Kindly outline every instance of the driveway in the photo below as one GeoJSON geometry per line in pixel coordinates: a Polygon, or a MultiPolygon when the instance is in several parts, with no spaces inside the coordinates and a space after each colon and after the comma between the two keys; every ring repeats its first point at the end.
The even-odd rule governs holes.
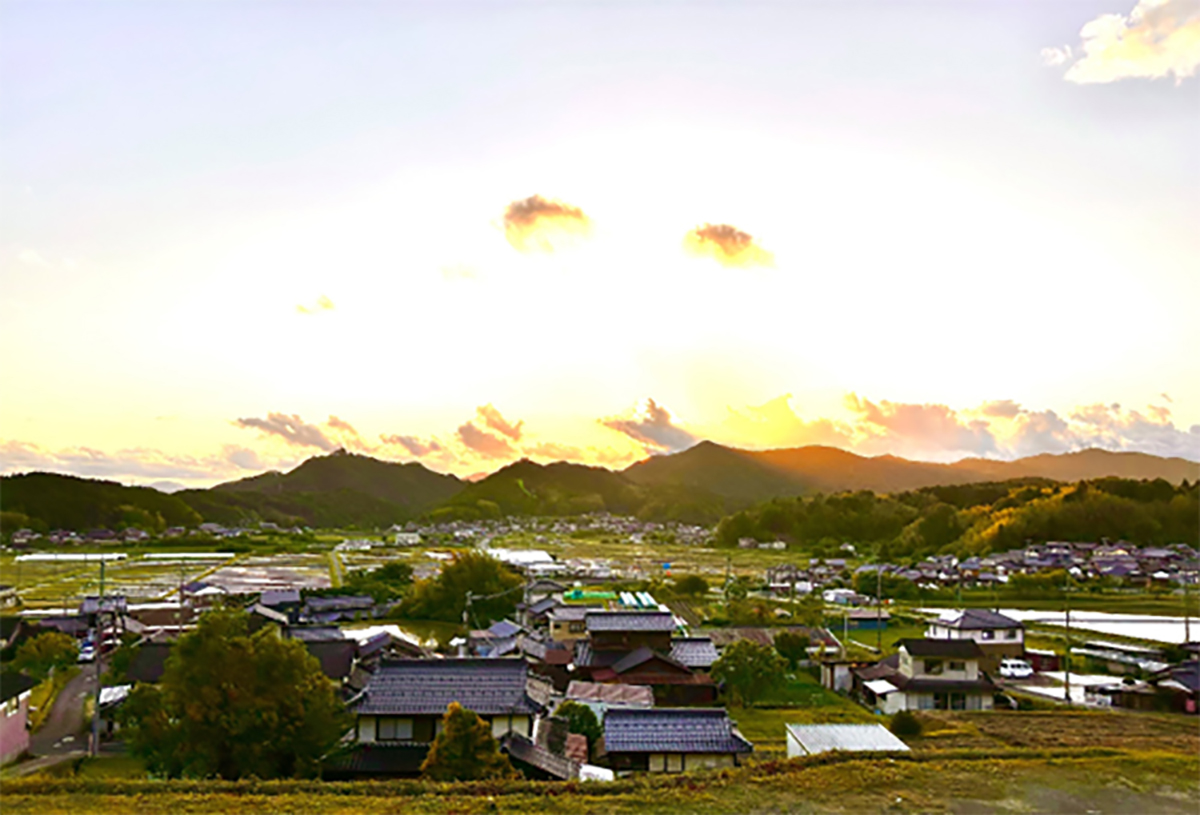
{"type": "Polygon", "coordinates": [[[64,756],[87,750],[88,740],[84,727],[83,714],[85,700],[94,690],[94,664],[86,664],[80,674],[67,683],[58,695],[50,712],[40,729],[31,736],[30,752],[39,757],[64,756]]]}

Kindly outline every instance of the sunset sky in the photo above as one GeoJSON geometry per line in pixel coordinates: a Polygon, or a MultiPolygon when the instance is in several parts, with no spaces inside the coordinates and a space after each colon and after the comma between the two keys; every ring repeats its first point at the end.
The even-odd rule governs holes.
{"type": "Polygon", "coordinates": [[[705,439],[751,448],[828,444],[859,452],[944,461],[975,455],[1002,458],[1096,446],[1200,459],[1200,10],[1197,0],[1091,0],[1007,2],[733,3],[6,2],[0,5],[0,323],[5,363],[0,418],[0,471],[54,470],[144,484],[206,485],[292,464],[338,446],[467,476],[525,457],[620,466],[705,439]]]}

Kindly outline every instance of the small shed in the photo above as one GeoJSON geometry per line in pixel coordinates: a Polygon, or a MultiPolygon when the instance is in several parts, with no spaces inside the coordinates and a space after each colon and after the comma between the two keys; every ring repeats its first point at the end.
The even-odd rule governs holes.
{"type": "Polygon", "coordinates": [[[849,751],[867,751],[871,752],[892,751],[907,752],[910,748],[880,724],[840,724],[806,725],[790,724],[786,726],[787,742],[787,756],[791,758],[836,750],[849,751]]]}

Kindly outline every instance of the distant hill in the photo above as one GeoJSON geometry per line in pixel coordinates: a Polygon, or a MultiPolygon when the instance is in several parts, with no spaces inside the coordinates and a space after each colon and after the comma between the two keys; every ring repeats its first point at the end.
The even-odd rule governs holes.
{"type": "Polygon", "coordinates": [[[97,528],[113,529],[128,525],[151,530],[177,525],[193,525],[201,522],[201,515],[176,495],[169,495],[148,487],[128,487],[115,482],[51,473],[34,472],[26,474],[0,477],[0,507],[4,514],[4,533],[16,531],[8,526],[28,526],[45,531],[60,528],[81,531],[97,528]]]}
{"type": "Polygon", "coordinates": [[[272,471],[248,478],[221,484],[207,490],[186,490],[175,494],[209,520],[221,523],[236,523],[248,520],[265,520],[284,523],[301,523],[312,526],[383,526],[417,517],[450,499],[464,488],[464,483],[455,476],[437,473],[418,463],[394,463],[339,450],[326,456],[314,456],[287,473],[272,471]]]}
{"type": "Polygon", "coordinates": [[[713,523],[725,515],[772,498],[863,490],[890,495],[931,487],[1042,478],[1065,482],[1111,477],[1166,480],[1175,484],[1200,480],[1200,464],[1182,459],[1093,450],[1057,455],[1040,455],[1008,462],[969,458],[952,464],[918,462],[892,456],[867,457],[834,448],[817,446],[761,451],[742,450],[703,442],[677,454],[650,457],[621,471],[564,462],[542,465],[524,459],[473,482],[435,472],[418,463],[394,463],[342,451],[310,458],[288,473],[269,472],[202,490],[185,490],[169,495],[146,487],[127,487],[111,482],[42,473],[4,477],[0,485],[0,501],[6,527],[24,522],[15,512],[48,526],[81,530],[132,524],[147,528],[198,523],[201,519],[226,524],[263,521],[319,527],[379,527],[424,516],[469,518],[524,514],[566,515],[597,511],[636,515],[645,519],[713,523]]]}
{"type": "Polygon", "coordinates": [[[1073,481],[1113,476],[1140,479],[1162,478],[1175,484],[1200,478],[1200,463],[1136,453],[1115,453],[1096,449],[1058,455],[1045,454],[1008,462],[973,458],[950,464],[913,461],[889,455],[866,457],[835,448],[817,446],[759,451],[740,450],[705,442],[673,455],[655,456],[630,466],[623,472],[631,481],[644,486],[671,485],[702,488],[735,503],[754,502],[785,495],[863,490],[892,493],[936,486],[1037,477],[1073,481]]]}

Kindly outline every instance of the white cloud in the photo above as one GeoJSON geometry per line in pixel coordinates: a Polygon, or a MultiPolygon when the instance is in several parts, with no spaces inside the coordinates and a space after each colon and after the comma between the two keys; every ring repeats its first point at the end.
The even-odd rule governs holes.
{"type": "Polygon", "coordinates": [[[601,424],[626,435],[641,444],[648,453],[657,452],[678,452],[694,445],[699,440],[693,434],[673,423],[671,415],[667,409],[659,405],[652,399],[648,399],[644,409],[631,418],[611,418],[601,420],[601,424]]]}
{"type": "Polygon", "coordinates": [[[1157,79],[1174,76],[1177,86],[1183,79],[1194,76],[1200,64],[1200,0],[1139,0],[1128,16],[1120,14],[1104,14],[1086,23],[1081,30],[1080,47],[1044,48],[1041,53],[1043,63],[1050,66],[1061,66],[1078,57],[1066,70],[1064,79],[1079,84],[1107,83],[1129,78],[1157,79]]]}

